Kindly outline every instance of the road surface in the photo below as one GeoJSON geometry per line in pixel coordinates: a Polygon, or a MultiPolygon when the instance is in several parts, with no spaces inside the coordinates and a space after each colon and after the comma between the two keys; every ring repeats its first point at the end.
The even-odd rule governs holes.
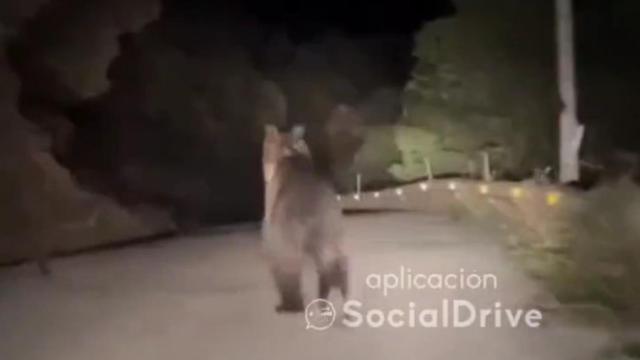
{"type": "MultiPolygon", "coordinates": [[[[548,319],[554,315],[546,313],[541,328],[497,326],[463,328],[391,326],[387,323],[377,329],[364,325],[354,329],[343,324],[344,317],[340,313],[333,327],[325,331],[307,330],[304,315],[279,315],[274,312],[276,294],[260,253],[257,229],[246,227],[55,260],[53,278],[41,278],[32,264],[0,270],[0,359],[92,360],[259,359],[397,359],[487,359],[543,359],[547,360],[594,359],[609,339],[605,331],[577,327],[548,319]]],[[[444,300],[464,299],[478,308],[489,308],[499,301],[502,308],[531,309],[545,296],[541,286],[522,273],[503,251],[497,235],[480,232],[469,225],[454,222],[448,218],[408,212],[354,214],[347,218],[348,247],[351,254],[351,298],[361,302],[364,310],[379,309],[386,313],[394,308],[408,312],[410,302],[418,309],[436,308],[444,300]],[[484,289],[390,289],[386,297],[372,280],[385,274],[398,274],[401,267],[415,274],[491,274],[498,280],[497,286],[484,289]]],[[[305,273],[305,298],[312,301],[315,288],[313,270],[310,266],[305,273]]],[[[336,307],[341,308],[340,299],[336,297],[336,307]]]]}

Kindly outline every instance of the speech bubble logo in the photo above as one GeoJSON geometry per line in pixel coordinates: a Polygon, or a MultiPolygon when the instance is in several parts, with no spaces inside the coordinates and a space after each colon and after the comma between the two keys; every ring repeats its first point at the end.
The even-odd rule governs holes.
{"type": "Polygon", "coordinates": [[[336,313],[334,305],[330,301],[323,299],[315,299],[306,306],[305,313],[306,329],[311,329],[321,331],[329,329],[335,321],[336,317],[336,313]]]}

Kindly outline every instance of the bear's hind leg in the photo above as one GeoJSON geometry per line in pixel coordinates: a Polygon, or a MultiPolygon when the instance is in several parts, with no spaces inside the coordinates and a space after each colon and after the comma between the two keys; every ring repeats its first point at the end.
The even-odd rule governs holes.
{"type": "Polygon", "coordinates": [[[276,312],[300,312],[304,311],[304,305],[301,290],[301,264],[287,264],[290,266],[285,266],[281,264],[273,267],[272,271],[281,300],[280,304],[276,308],[276,312]]]}
{"type": "Polygon", "coordinates": [[[319,284],[319,298],[327,299],[332,288],[336,288],[340,290],[343,299],[346,299],[348,294],[348,262],[346,256],[341,256],[325,264],[320,261],[316,261],[318,270],[319,284]]]}

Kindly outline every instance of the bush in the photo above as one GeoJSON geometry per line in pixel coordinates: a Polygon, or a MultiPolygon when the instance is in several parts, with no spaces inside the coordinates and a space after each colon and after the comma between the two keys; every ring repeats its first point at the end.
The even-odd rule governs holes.
{"type": "Polygon", "coordinates": [[[571,227],[570,238],[569,256],[575,264],[576,278],[584,288],[585,295],[620,310],[626,310],[637,314],[640,309],[640,251],[640,225],[637,220],[640,213],[640,190],[632,182],[625,180],[620,183],[604,186],[588,194],[579,209],[573,214],[568,214],[571,227]]]}
{"type": "Polygon", "coordinates": [[[460,174],[466,172],[467,158],[464,153],[449,151],[443,149],[437,136],[432,133],[420,128],[414,127],[397,126],[394,130],[395,140],[396,144],[401,155],[400,161],[390,166],[389,171],[397,180],[404,181],[410,181],[427,176],[427,159],[431,164],[431,168],[434,173],[443,174],[449,174],[453,173],[460,174]]]}
{"type": "Polygon", "coordinates": [[[538,186],[524,187],[524,195],[518,199],[500,199],[489,202],[469,197],[466,202],[476,216],[487,223],[498,224],[505,229],[509,228],[508,245],[512,252],[529,273],[544,281],[563,303],[588,303],[601,305],[640,321],[640,284],[637,280],[640,275],[640,225],[637,220],[640,213],[640,189],[630,181],[625,180],[618,183],[606,185],[586,193],[563,191],[559,201],[553,206],[548,205],[548,194],[554,190],[538,186]]]}

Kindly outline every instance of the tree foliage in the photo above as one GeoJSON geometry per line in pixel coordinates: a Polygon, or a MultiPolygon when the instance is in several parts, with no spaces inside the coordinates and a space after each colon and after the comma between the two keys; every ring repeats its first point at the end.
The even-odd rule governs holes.
{"type": "Polygon", "coordinates": [[[467,154],[471,158],[486,147],[502,149],[504,159],[500,165],[503,172],[522,175],[534,168],[553,163],[555,148],[555,119],[558,108],[555,83],[553,28],[553,5],[552,1],[526,2],[511,0],[494,0],[482,3],[471,0],[456,1],[458,12],[454,17],[435,21],[424,26],[416,37],[415,55],[418,61],[406,90],[404,124],[423,128],[436,135],[443,154],[450,150],[467,154]]]}

